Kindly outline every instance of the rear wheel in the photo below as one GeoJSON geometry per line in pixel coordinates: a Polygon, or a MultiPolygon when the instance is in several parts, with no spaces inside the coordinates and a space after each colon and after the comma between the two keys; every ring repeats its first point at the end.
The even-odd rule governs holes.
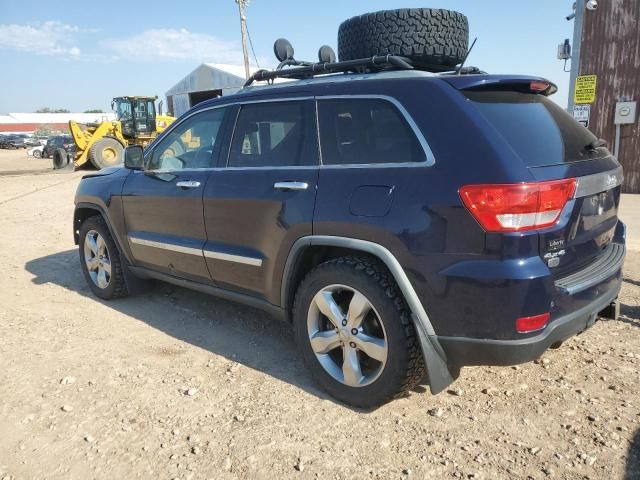
{"type": "Polygon", "coordinates": [[[33,155],[36,158],[41,158],[42,156],[42,151],[40,150],[34,150],[33,155]]]}
{"type": "Polygon", "coordinates": [[[120,142],[114,138],[109,137],[105,137],[96,141],[90,148],[88,156],[90,161],[97,169],[101,169],[116,166],[123,162],[124,148],[120,142]]]}
{"type": "Polygon", "coordinates": [[[88,285],[94,294],[100,298],[108,300],[128,296],[128,291],[123,268],[119,252],[106,224],[101,216],[93,216],[86,219],[81,226],[79,233],[79,253],[82,270],[88,285]]]}
{"type": "Polygon", "coordinates": [[[304,358],[316,381],[335,398],[349,405],[366,408],[376,407],[405,393],[420,381],[424,372],[424,364],[408,309],[393,280],[381,265],[366,258],[344,257],[323,263],[308,274],[297,292],[294,308],[294,323],[296,339],[304,358]]]}

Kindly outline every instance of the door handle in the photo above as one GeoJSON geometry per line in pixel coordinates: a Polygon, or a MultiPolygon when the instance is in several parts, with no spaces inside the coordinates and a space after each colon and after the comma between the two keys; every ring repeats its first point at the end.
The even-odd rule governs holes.
{"type": "Polygon", "coordinates": [[[187,181],[179,181],[176,183],[176,187],[187,189],[191,189],[196,188],[200,186],[200,182],[198,181],[193,181],[189,180],[187,181]]]}
{"type": "Polygon", "coordinates": [[[279,190],[290,191],[294,190],[298,191],[302,191],[308,189],[309,185],[305,182],[293,181],[284,181],[282,182],[276,182],[274,185],[274,189],[279,190]]]}

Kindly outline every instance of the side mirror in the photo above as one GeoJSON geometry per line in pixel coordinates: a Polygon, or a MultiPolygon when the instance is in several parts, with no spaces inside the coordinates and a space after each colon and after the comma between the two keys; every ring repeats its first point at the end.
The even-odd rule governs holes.
{"type": "Polygon", "coordinates": [[[144,170],[144,163],[143,150],[142,146],[138,145],[131,145],[126,147],[124,153],[124,167],[133,170],[144,170]]]}

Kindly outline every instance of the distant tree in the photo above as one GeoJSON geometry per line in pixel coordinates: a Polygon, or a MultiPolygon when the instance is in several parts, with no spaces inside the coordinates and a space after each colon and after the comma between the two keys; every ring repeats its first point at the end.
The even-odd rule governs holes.
{"type": "Polygon", "coordinates": [[[34,135],[39,136],[48,136],[52,135],[53,131],[53,130],[50,125],[44,124],[40,124],[34,132],[34,135]]]}
{"type": "Polygon", "coordinates": [[[90,110],[86,110],[82,113],[106,113],[101,109],[91,109],[90,110]]]}
{"type": "Polygon", "coordinates": [[[39,109],[34,113],[70,113],[70,110],[62,108],[52,109],[48,107],[43,107],[39,109]]]}

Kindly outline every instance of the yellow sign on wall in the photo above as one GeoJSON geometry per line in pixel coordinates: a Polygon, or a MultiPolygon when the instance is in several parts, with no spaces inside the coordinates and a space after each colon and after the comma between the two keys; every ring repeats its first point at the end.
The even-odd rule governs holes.
{"type": "Polygon", "coordinates": [[[574,103],[579,104],[589,104],[594,103],[596,96],[597,75],[585,75],[583,76],[578,76],[575,82],[574,103]]]}

